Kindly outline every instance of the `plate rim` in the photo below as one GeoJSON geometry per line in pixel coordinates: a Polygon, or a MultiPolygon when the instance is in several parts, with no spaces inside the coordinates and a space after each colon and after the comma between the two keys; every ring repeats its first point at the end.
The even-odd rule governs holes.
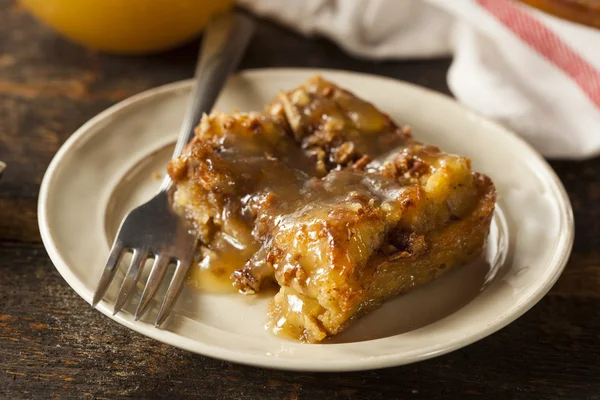
{"type": "MultiPolygon", "coordinates": [[[[520,317],[541,300],[556,282],[567,264],[572,249],[574,238],[574,220],[572,207],[566,189],[548,162],[525,140],[509,129],[468,108],[446,94],[402,80],[374,74],[323,68],[260,68],[240,71],[237,75],[258,78],[262,75],[281,74],[335,74],[350,75],[358,78],[382,80],[391,84],[408,86],[412,90],[425,92],[430,96],[436,96],[458,108],[467,117],[475,118],[480,123],[491,126],[514,139],[530,153],[543,169],[557,193],[552,193],[560,206],[559,215],[566,228],[558,241],[553,257],[546,263],[552,267],[551,273],[530,296],[519,299],[513,307],[514,311],[510,314],[504,313],[499,315],[489,324],[474,334],[458,338],[450,343],[439,344],[412,356],[392,354],[370,358],[353,364],[343,363],[333,363],[312,364],[307,360],[282,359],[275,357],[246,355],[220,347],[214,347],[167,330],[156,329],[148,324],[138,323],[124,313],[113,316],[105,302],[101,302],[97,309],[116,322],[143,335],[167,344],[198,354],[242,364],[274,369],[304,371],[335,372],[369,370],[403,365],[431,358],[448,353],[471,344],[500,330],[520,317]]],[[[38,223],[43,243],[52,262],[59,273],[77,294],[87,302],[91,302],[92,293],[77,278],[66,261],[62,258],[50,231],[47,208],[51,185],[61,161],[68,152],[80,141],[85,139],[91,128],[111,115],[139,102],[161,94],[183,89],[192,85],[193,79],[187,79],[166,84],[146,90],[120,101],[99,113],[80,126],[62,145],[51,161],[44,175],[40,188],[38,204],[38,223]]]]}

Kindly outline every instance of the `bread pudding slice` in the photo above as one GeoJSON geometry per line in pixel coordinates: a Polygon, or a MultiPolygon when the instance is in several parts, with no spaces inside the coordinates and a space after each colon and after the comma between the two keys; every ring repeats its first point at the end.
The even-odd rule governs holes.
{"type": "Polygon", "coordinates": [[[398,126],[387,116],[365,101],[321,78],[315,77],[288,93],[282,93],[261,113],[212,114],[203,118],[195,137],[181,157],[170,162],[169,173],[176,184],[174,207],[191,221],[201,243],[200,266],[230,281],[243,294],[259,292],[267,281],[277,283],[279,291],[269,306],[269,326],[274,333],[313,343],[341,332],[350,322],[389,299],[428,282],[445,272],[480,257],[488,233],[495,202],[495,190],[488,177],[472,172],[469,158],[444,153],[436,147],[422,144],[412,138],[409,128],[398,126]]]}
{"type": "Polygon", "coordinates": [[[373,197],[350,194],[339,201],[324,204],[309,211],[302,210],[280,226],[269,246],[269,258],[281,289],[270,306],[270,326],[272,330],[308,342],[316,342],[342,331],[352,320],[377,307],[387,300],[428,282],[447,271],[480,257],[487,236],[494,203],[493,188],[489,179],[483,176],[474,176],[473,190],[478,199],[471,210],[436,228],[419,233],[419,229],[408,230],[409,206],[420,195],[418,190],[408,190],[397,199],[373,206],[373,197]]]}

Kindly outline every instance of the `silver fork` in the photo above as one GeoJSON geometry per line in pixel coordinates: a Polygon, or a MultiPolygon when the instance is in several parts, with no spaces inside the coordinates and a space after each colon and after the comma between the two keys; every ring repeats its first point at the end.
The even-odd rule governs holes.
{"type": "MultiPolygon", "coordinates": [[[[170,205],[169,195],[172,182],[168,175],[162,183],[159,193],[151,200],[131,211],[124,219],[118,231],[105,267],[94,295],[92,303],[93,308],[102,299],[113,279],[124,254],[129,250],[133,253],[130,265],[118,293],[114,307],[113,316],[123,308],[141,276],[145,264],[148,258],[153,258],[153,265],[135,313],[137,321],[147,310],[161,283],[169,266],[175,264],[175,271],[167,289],[155,321],[155,326],[159,327],[169,314],[182,290],[186,275],[192,263],[198,240],[189,233],[189,225],[175,213],[170,205]]],[[[203,113],[210,112],[228,76],[237,67],[254,31],[254,22],[247,16],[236,13],[230,13],[216,18],[206,27],[195,72],[195,82],[173,156],[177,158],[194,135],[194,128],[199,122],[203,113]]]]}

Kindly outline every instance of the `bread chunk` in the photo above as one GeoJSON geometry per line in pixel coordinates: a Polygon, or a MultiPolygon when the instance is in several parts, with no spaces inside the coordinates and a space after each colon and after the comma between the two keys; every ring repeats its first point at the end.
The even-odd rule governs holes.
{"type": "Polygon", "coordinates": [[[339,333],[355,319],[389,299],[429,282],[443,273],[480,257],[488,234],[495,202],[495,190],[490,178],[472,171],[469,158],[442,152],[438,147],[420,143],[413,138],[408,127],[398,125],[371,104],[319,77],[314,77],[290,92],[282,93],[261,113],[212,114],[204,117],[185,153],[170,163],[169,173],[175,183],[174,207],[190,220],[201,243],[200,258],[213,260],[213,267],[243,294],[257,293],[269,282],[280,287],[268,310],[269,325],[274,333],[313,343],[339,333]]]}

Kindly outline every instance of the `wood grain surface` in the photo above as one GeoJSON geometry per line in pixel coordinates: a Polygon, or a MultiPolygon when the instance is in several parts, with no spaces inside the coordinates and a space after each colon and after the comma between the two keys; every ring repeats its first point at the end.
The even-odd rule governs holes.
{"type": "Polygon", "coordinates": [[[594,28],[600,28],[600,0],[519,0],[524,3],[565,20],[585,25],[594,28]]]}
{"type": "MultiPolygon", "coordinates": [[[[559,161],[551,162],[567,188],[574,208],[577,230],[573,255],[562,277],[548,295],[520,319],[499,332],[459,351],[414,365],[367,372],[327,374],[273,371],[238,365],[188,353],[144,337],[121,326],[89,307],[55,271],[42,245],[36,220],[36,205],[41,177],[54,154],[74,130],[101,110],[126,97],[158,85],[192,76],[197,42],[159,56],[133,58],[102,55],[61,40],[8,0],[0,0],[0,158],[9,164],[0,183],[0,398],[164,398],[241,399],[360,399],[391,398],[426,399],[456,398],[515,399],[600,399],[600,159],[579,162],[559,161]]],[[[448,93],[445,77],[450,60],[375,63],[352,58],[324,39],[304,39],[263,20],[240,68],[296,66],[338,68],[391,76],[448,93]]]]}

